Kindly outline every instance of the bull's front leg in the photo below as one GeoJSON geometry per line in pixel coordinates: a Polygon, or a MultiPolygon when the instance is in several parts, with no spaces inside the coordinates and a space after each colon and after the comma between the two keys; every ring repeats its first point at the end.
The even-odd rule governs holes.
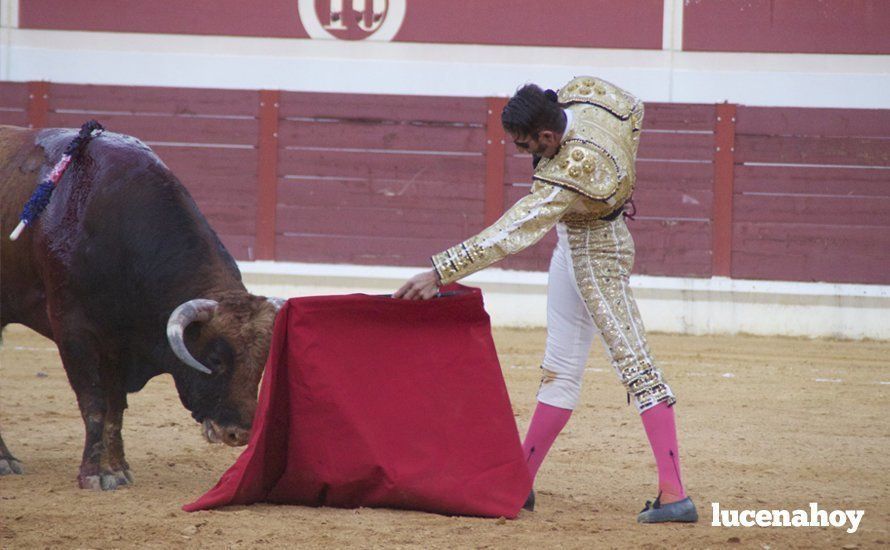
{"type": "Polygon", "coordinates": [[[1,435],[0,438],[0,475],[19,474],[23,474],[23,468],[21,463],[14,457],[6,446],[1,435]]]}
{"type": "Polygon", "coordinates": [[[80,488],[99,490],[112,490],[132,483],[133,479],[125,458],[121,433],[123,412],[126,407],[126,396],[119,373],[103,364],[103,359],[99,354],[91,336],[81,334],[60,338],[59,349],[68,378],[75,392],[85,427],[85,445],[78,478],[80,488]]]}

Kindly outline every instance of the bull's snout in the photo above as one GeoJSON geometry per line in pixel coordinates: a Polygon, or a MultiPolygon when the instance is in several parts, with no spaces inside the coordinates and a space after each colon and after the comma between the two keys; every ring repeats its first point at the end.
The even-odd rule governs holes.
{"type": "Polygon", "coordinates": [[[203,433],[208,442],[213,443],[224,443],[230,446],[242,446],[248,443],[250,435],[250,430],[241,428],[236,426],[221,426],[210,420],[205,420],[203,424],[203,433]]]}
{"type": "Polygon", "coordinates": [[[236,427],[226,427],[222,429],[221,438],[223,442],[230,446],[242,446],[247,444],[250,436],[250,432],[251,431],[236,427]]]}

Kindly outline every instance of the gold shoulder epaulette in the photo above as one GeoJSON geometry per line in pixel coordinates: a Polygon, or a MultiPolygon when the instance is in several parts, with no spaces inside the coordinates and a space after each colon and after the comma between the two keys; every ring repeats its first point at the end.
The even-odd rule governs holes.
{"type": "Polygon", "coordinates": [[[558,153],[552,159],[541,159],[534,174],[534,179],[569,189],[595,200],[606,200],[614,194],[625,175],[617,160],[609,152],[593,143],[584,141],[569,140],[564,142],[558,153]]]}
{"type": "Polygon", "coordinates": [[[560,89],[558,93],[558,101],[563,104],[584,103],[592,104],[603,108],[622,120],[628,120],[635,111],[642,109],[642,103],[639,99],[615,85],[599,78],[587,76],[580,76],[573,79],[560,89]]]}

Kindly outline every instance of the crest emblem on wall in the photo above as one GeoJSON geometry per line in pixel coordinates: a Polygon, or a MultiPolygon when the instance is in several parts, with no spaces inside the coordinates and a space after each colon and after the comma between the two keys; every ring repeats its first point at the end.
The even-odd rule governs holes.
{"type": "Polygon", "coordinates": [[[408,0],[299,0],[298,5],[300,19],[308,35],[314,39],[366,40],[383,41],[391,41],[399,30],[404,20],[408,0]]]}

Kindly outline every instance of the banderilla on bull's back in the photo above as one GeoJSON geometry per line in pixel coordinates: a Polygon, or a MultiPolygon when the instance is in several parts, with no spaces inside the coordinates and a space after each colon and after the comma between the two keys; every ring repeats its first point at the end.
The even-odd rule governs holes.
{"type": "Polygon", "coordinates": [[[36,219],[49,203],[53,190],[72,161],[78,158],[86,145],[91,139],[104,131],[104,127],[94,119],[82,124],[79,134],[69,143],[60,159],[55,165],[45,180],[39,184],[24,207],[20,218],[20,222],[10,235],[10,240],[16,240],[25,228],[36,219]]]}

